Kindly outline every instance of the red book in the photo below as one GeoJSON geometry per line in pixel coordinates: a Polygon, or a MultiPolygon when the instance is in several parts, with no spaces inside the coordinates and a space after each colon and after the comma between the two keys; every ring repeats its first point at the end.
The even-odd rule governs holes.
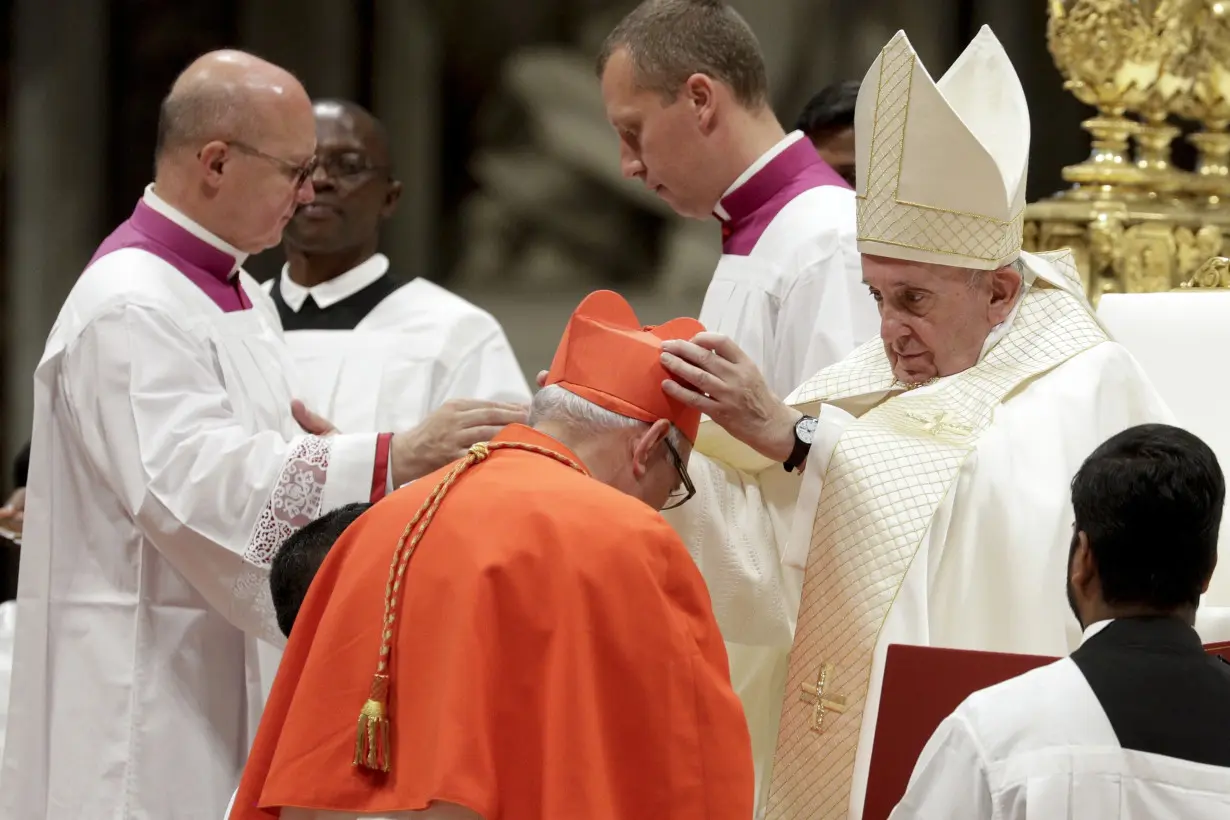
{"type": "MultiPolygon", "coordinates": [[[[938,725],[971,694],[1057,660],[1053,657],[890,644],[888,648],[862,820],[886,820],[904,794],[914,767],[923,749],[938,725]]],[[[1230,660],[1230,642],[1206,645],[1206,651],[1230,660]]]]}

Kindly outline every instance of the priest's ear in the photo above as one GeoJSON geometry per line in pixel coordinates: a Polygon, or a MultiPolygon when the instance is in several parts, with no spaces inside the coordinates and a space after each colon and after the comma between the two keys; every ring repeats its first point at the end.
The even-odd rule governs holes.
{"type": "Polygon", "coordinates": [[[384,221],[392,217],[396,210],[402,193],[403,187],[402,183],[395,179],[390,178],[386,191],[384,201],[379,214],[384,221]]]}
{"type": "Polygon", "coordinates": [[[710,134],[716,126],[716,104],[718,93],[718,88],[713,78],[703,73],[695,73],[686,80],[683,88],[682,95],[683,102],[691,106],[696,118],[697,124],[702,133],[706,135],[710,134]]]}
{"type": "Polygon", "coordinates": [[[1021,290],[1022,282],[1022,276],[1013,263],[993,271],[989,275],[991,294],[988,317],[992,326],[997,325],[1007,320],[1016,302],[1021,290]]]}
{"type": "Polygon", "coordinates": [[[1201,587],[1201,595],[1206,594],[1211,583],[1212,577],[1216,569],[1218,559],[1218,555],[1216,551],[1214,551],[1211,560],[1211,564],[1201,587]]]}
{"type": "Polygon", "coordinates": [[[633,476],[639,480],[643,479],[657,460],[662,458],[663,442],[670,430],[670,421],[660,418],[647,428],[641,429],[631,442],[631,453],[633,476]]]}
{"type": "Polygon", "coordinates": [[[1071,587],[1079,591],[1081,598],[1087,600],[1093,596],[1092,587],[1098,580],[1098,572],[1087,534],[1083,531],[1076,531],[1073,540],[1071,559],[1069,565],[1069,580],[1071,587]]]}
{"type": "Polygon", "coordinates": [[[196,157],[201,164],[207,182],[212,185],[220,184],[224,166],[229,155],[229,150],[226,142],[214,140],[208,143],[200,149],[196,157]]]}

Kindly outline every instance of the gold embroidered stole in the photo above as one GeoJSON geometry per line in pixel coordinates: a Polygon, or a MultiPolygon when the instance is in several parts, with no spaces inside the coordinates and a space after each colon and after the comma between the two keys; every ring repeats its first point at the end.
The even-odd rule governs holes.
{"type": "MultiPolygon", "coordinates": [[[[1015,388],[1108,339],[1095,319],[1071,293],[1039,283],[1024,296],[1011,329],[977,366],[918,393],[903,392],[863,413],[843,434],[829,464],[813,529],[775,756],[768,806],[768,820],[843,818],[847,815],[853,770],[875,648],[889,611],[936,510],[998,407],[1015,388]]],[[[792,398],[795,404],[819,400],[841,404],[843,398],[893,391],[892,374],[878,339],[801,387],[792,398]]]]}

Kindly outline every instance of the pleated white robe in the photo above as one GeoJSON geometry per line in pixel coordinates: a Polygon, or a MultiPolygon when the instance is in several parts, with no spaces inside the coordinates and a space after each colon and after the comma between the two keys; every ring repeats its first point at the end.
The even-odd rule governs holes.
{"type": "Polygon", "coordinates": [[[1221,820],[1230,816],[1230,769],[1122,748],[1100,703],[1076,664],[1066,658],[970,696],[938,727],[920,756],[902,801],[889,820],[1158,820],[1221,820]]]}
{"type": "MultiPolygon", "coordinates": [[[[141,247],[123,247],[103,255],[82,274],[61,311],[35,376],[33,439],[7,739],[0,781],[0,816],[7,820],[106,818],[218,818],[223,816],[259,720],[261,702],[255,639],[281,644],[267,583],[268,561],[287,535],[330,508],[383,495],[386,473],[377,462],[382,440],[375,433],[324,438],[303,435],[290,414],[292,366],[279,330],[260,309],[225,310],[177,267],[141,247]]],[[[157,208],[198,238],[204,232],[161,204],[157,208]]],[[[239,272],[249,305],[261,296],[257,283],[239,272]]],[[[163,219],[159,231],[192,246],[163,219]]]]}

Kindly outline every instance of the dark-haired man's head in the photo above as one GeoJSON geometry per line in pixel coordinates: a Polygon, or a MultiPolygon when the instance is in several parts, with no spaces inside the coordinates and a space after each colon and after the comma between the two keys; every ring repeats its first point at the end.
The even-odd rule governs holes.
{"type": "Polygon", "coordinates": [[[312,582],[330,550],[344,531],[370,507],[371,503],[353,503],[333,510],[309,523],[288,538],[274,556],[270,570],[270,588],[279,628],[288,637],[312,582]]]}
{"type": "Polygon", "coordinates": [[[1225,497],[1225,481],[1215,454],[1202,440],[1184,430],[1159,423],[1133,427],[1107,440],[1084,463],[1072,482],[1075,529],[1069,560],[1068,599],[1082,626],[1113,618],[1152,615],[1174,616],[1193,624],[1201,595],[1206,591],[1217,562],[1217,543],[1225,497]]]}
{"type": "Polygon", "coordinates": [[[607,117],[620,137],[621,169],[626,177],[639,179],[681,215],[708,219],[724,193],[751,164],[785,135],[770,106],[767,73],[758,40],[742,17],[721,0],[645,0],[624,18],[606,39],[597,63],[607,117]]]}
{"type": "Polygon", "coordinates": [[[843,177],[851,186],[855,186],[855,141],[854,122],[855,108],[860,86],[859,81],[844,81],[829,85],[816,94],[807,104],[794,127],[806,134],[816,148],[818,155],[843,177]]]}

